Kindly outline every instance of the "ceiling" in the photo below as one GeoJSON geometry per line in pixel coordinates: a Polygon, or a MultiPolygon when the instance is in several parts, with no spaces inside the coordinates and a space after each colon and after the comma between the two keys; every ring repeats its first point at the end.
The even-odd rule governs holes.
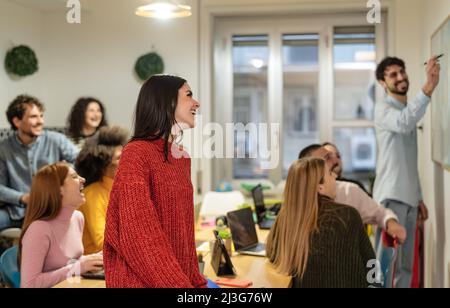
{"type": "Polygon", "coordinates": [[[66,9],[67,1],[69,0],[8,0],[11,2],[16,3],[25,7],[35,9],[46,12],[51,11],[66,9]]]}

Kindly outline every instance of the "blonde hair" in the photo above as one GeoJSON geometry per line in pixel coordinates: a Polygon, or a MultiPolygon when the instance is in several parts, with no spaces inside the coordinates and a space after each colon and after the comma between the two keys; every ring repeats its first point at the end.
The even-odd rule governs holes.
{"type": "Polygon", "coordinates": [[[324,182],[325,168],[325,161],[319,158],[304,158],[297,161],[291,166],[289,170],[284,193],[284,202],[274,226],[270,232],[267,242],[267,256],[279,272],[287,275],[303,277],[307,265],[310,248],[311,235],[318,230],[318,223],[319,201],[318,186],[324,182]]]}

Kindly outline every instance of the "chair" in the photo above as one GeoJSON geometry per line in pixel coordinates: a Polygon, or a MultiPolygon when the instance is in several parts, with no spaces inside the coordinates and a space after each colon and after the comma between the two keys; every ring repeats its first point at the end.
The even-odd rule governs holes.
{"type": "Polygon", "coordinates": [[[391,237],[383,230],[381,234],[377,234],[378,240],[381,235],[381,242],[377,241],[379,244],[377,254],[377,258],[380,263],[383,280],[383,284],[384,288],[394,288],[395,276],[396,270],[396,266],[398,250],[398,242],[391,237]]]}
{"type": "Polygon", "coordinates": [[[0,238],[3,238],[14,244],[18,244],[21,234],[21,229],[19,228],[7,228],[9,229],[4,229],[4,230],[0,232],[0,238]]]}
{"type": "Polygon", "coordinates": [[[21,234],[21,229],[19,228],[9,228],[0,232],[0,237],[2,237],[13,240],[19,239],[21,234]]]}
{"type": "Polygon", "coordinates": [[[13,246],[7,250],[1,255],[0,260],[0,272],[3,280],[10,286],[14,288],[20,288],[20,274],[17,263],[18,246],[13,246]]]}

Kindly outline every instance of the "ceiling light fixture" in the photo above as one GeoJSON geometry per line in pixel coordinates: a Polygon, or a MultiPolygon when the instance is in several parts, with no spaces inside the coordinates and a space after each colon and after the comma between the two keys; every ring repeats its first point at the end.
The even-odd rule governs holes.
{"type": "Polygon", "coordinates": [[[190,6],[177,4],[171,1],[165,1],[163,2],[154,2],[147,5],[142,6],[138,7],[135,13],[138,16],[143,17],[163,19],[168,19],[184,17],[188,17],[192,15],[191,8],[190,6]]]}

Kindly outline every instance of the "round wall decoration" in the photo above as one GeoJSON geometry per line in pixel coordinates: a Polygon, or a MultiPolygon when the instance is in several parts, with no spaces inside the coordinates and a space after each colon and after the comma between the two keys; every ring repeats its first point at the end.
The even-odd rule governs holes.
{"type": "Polygon", "coordinates": [[[38,71],[38,60],[34,51],[29,47],[24,45],[20,45],[11,49],[7,54],[5,60],[5,67],[7,72],[21,77],[31,75],[38,71]]]}
{"type": "Polygon", "coordinates": [[[164,63],[162,58],[156,52],[152,52],[147,54],[140,57],[137,61],[135,65],[135,70],[140,79],[144,81],[154,75],[164,73],[164,63]]]}

